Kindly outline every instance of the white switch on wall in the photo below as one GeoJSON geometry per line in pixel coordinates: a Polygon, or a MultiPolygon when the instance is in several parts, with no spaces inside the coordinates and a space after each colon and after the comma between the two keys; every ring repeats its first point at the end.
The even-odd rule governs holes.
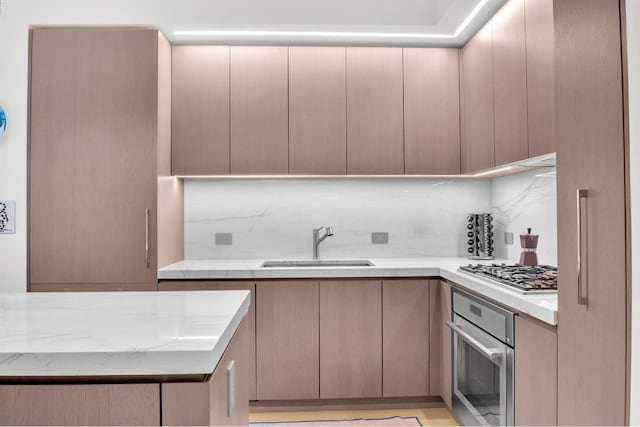
{"type": "Polygon", "coordinates": [[[11,200],[0,200],[0,234],[15,234],[15,201],[11,200]]]}

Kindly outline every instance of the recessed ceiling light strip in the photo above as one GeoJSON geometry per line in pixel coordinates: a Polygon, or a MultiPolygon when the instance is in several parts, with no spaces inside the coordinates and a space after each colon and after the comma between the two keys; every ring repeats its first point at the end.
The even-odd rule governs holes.
{"type": "Polygon", "coordinates": [[[256,30],[182,30],[174,31],[174,35],[179,36],[224,37],[268,37],[272,36],[289,37],[345,37],[368,38],[382,38],[449,39],[456,38],[469,24],[472,20],[486,4],[489,0],[481,0],[471,12],[463,21],[457,29],[454,34],[405,33],[365,32],[316,31],[278,31],[256,30]]]}

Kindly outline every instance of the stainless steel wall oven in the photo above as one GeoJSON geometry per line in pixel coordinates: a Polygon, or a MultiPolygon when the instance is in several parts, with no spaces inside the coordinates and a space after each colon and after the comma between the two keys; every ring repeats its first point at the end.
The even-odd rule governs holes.
{"type": "Polygon", "coordinates": [[[452,321],[447,323],[453,332],[452,371],[452,403],[454,415],[465,425],[510,426],[514,423],[513,381],[514,377],[514,352],[515,348],[514,329],[514,313],[454,287],[452,293],[452,321]]]}

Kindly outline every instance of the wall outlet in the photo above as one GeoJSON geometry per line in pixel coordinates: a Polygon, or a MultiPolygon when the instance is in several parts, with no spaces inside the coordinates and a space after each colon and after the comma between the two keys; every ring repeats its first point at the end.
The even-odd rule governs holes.
{"type": "Polygon", "coordinates": [[[514,239],[513,232],[505,232],[504,235],[504,243],[507,245],[513,245],[514,243],[514,239]]]}
{"type": "Polygon", "coordinates": [[[372,232],[371,235],[371,243],[374,244],[388,244],[389,237],[389,233],[387,232],[372,232]]]}
{"type": "Polygon", "coordinates": [[[232,245],[233,242],[232,233],[215,233],[215,244],[218,245],[232,245]]]}

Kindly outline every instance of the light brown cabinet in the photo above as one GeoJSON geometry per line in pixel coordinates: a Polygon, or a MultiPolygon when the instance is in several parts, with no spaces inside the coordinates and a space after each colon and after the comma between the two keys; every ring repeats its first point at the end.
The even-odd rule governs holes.
{"type": "Polygon", "coordinates": [[[555,89],[554,56],[554,35],[553,0],[525,0],[526,56],[527,105],[528,119],[528,153],[531,158],[555,151],[555,137],[554,133],[555,119],[555,89]]]}
{"type": "Polygon", "coordinates": [[[514,363],[514,422],[516,426],[524,426],[545,425],[549,426],[558,425],[557,418],[557,386],[558,382],[557,369],[557,328],[524,315],[515,316],[516,357],[514,363]]]}
{"type": "Polygon", "coordinates": [[[289,47],[289,174],[340,175],[346,174],[346,89],[345,47],[289,47]]]}
{"type": "Polygon", "coordinates": [[[158,210],[170,203],[182,204],[182,184],[164,185],[170,179],[170,114],[171,57],[170,45],[157,31],[132,29],[84,29],[51,28],[32,30],[30,76],[29,165],[29,289],[42,284],[72,284],[101,285],[117,284],[134,288],[156,289],[158,267],[182,259],[182,215],[180,210],[169,208],[160,216],[158,210]]]}
{"type": "Polygon", "coordinates": [[[315,399],[319,399],[319,285],[317,281],[261,281],[256,288],[257,304],[256,352],[257,358],[257,400],[315,399]]]}
{"type": "Polygon", "coordinates": [[[434,396],[440,396],[448,407],[452,407],[451,397],[452,389],[451,384],[452,380],[451,361],[452,353],[451,330],[446,326],[446,322],[451,320],[452,307],[451,300],[451,285],[444,281],[430,280],[430,331],[429,335],[430,343],[430,354],[429,358],[430,370],[430,382],[429,395],[434,396]]]}
{"type": "Polygon", "coordinates": [[[371,48],[347,47],[346,53],[347,127],[347,174],[404,174],[403,129],[403,91],[402,48],[371,48]]]}
{"type": "Polygon", "coordinates": [[[559,266],[558,301],[559,322],[558,327],[558,425],[623,425],[629,423],[627,394],[628,366],[628,301],[629,295],[627,255],[628,241],[625,152],[626,148],[624,119],[623,70],[620,2],[616,0],[556,0],[554,4],[555,48],[557,161],[558,173],[558,228],[563,234],[558,243],[558,262],[559,266]]]}
{"type": "Polygon", "coordinates": [[[460,117],[459,94],[459,49],[430,49],[404,48],[403,52],[404,100],[404,157],[406,174],[460,174],[460,117]]]}
{"type": "Polygon", "coordinates": [[[491,23],[488,23],[472,38],[462,50],[460,56],[461,94],[461,169],[463,173],[474,172],[495,166],[494,125],[493,50],[493,37],[491,23]]]}
{"type": "Polygon", "coordinates": [[[254,47],[232,46],[230,50],[230,125],[231,155],[230,172],[235,175],[288,174],[288,47],[254,47]]]}
{"type": "Polygon", "coordinates": [[[509,0],[496,14],[491,20],[493,45],[493,90],[495,154],[495,165],[501,165],[528,158],[527,103],[527,72],[525,30],[525,0],[509,0]]]}
{"type": "Polygon", "coordinates": [[[234,281],[213,281],[177,280],[175,281],[160,281],[158,284],[158,291],[193,291],[210,290],[214,291],[223,290],[247,290],[251,291],[251,303],[246,320],[249,338],[248,354],[249,361],[248,365],[249,369],[249,400],[256,400],[256,338],[256,287],[255,282],[238,280],[234,281]]]}
{"type": "Polygon", "coordinates": [[[229,173],[230,164],[229,119],[229,46],[173,46],[172,51],[172,174],[177,175],[224,175],[229,173]]]}
{"type": "Polygon", "coordinates": [[[424,396],[429,395],[430,357],[430,333],[429,329],[430,311],[430,291],[429,280],[383,280],[382,289],[382,364],[383,397],[424,396]]]}
{"type": "Polygon", "coordinates": [[[324,399],[329,398],[361,398],[382,396],[382,317],[381,284],[380,280],[340,281],[327,280],[320,283],[320,397],[324,399]]]}

